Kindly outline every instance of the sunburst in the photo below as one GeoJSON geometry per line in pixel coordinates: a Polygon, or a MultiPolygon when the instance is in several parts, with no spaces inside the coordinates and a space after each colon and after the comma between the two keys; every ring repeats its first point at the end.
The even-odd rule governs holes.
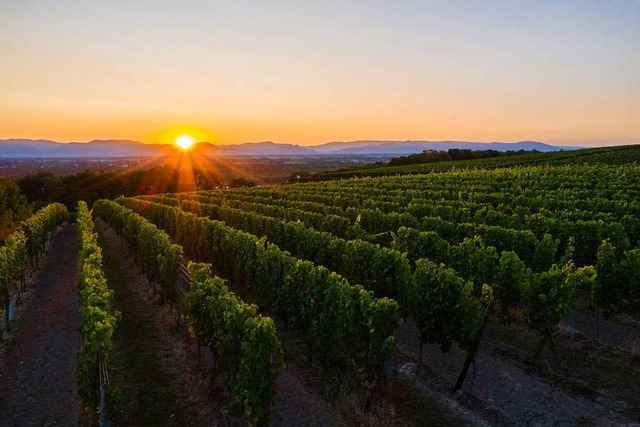
{"type": "Polygon", "coordinates": [[[184,135],[178,136],[175,140],[175,144],[182,149],[182,150],[187,151],[192,148],[196,141],[195,140],[192,136],[185,134],[184,135]]]}

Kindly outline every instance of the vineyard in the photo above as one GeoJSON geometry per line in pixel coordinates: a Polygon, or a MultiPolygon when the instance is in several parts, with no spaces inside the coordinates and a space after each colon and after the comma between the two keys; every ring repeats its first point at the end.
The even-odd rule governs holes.
{"type": "Polygon", "coordinates": [[[546,165],[550,166],[594,164],[613,165],[636,163],[640,162],[640,150],[637,145],[626,145],[628,146],[606,147],[568,151],[514,155],[506,157],[480,159],[461,161],[445,161],[430,163],[401,166],[382,166],[378,165],[355,167],[316,173],[305,179],[313,180],[328,180],[361,177],[373,177],[440,172],[464,169],[492,169],[496,168],[539,165],[546,165]]]}
{"type": "Polygon", "coordinates": [[[183,246],[189,259],[212,262],[214,271],[229,282],[236,292],[301,332],[319,366],[341,371],[343,378],[358,373],[361,386],[373,389],[384,374],[385,362],[401,347],[395,327],[403,323],[414,324],[422,355],[422,344],[436,344],[443,352],[455,348],[467,354],[459,375],[451,379],[455,390],[463,387],[468,370],[481,348],[484,328],[491,323],[504,330],[525,328],[536,344],[526,356],[533,364],[557,363],[558,341],[564,341],[560,325],[568,317],[591,315],[596,325],[571,332],[599,341],[599,325],[608,319],[638,314],[640,265],[638,184],[640,171],[636,166],[571,165],[464,171],[245,189],[124,198],[115,201],[150,220],[183,246]],[[339,309],[353,304],[341,303],[333,290],[337,281],[371,299],[361,321],[339,309]],[[336,309],[323,300],[329,296],[338,303],[336,309]],[[351,328],[343,331],[344,318],[350,318],[351,328]],[[310,276],[307,271],[323,271],[327,272],[310,276]],[[365,351],[366,359],[356,359],[365,351]]]}
{"type": "MultiPolygon", "coordinates": [[[[520,156],[423,165],[324,174],[330,181],[274,186],[129,197],[78,204],[76,212],[79,262],[78,287],[81,322],[75,379],[83,404],[105,424],[109,418],[123,424],[119,387],[127,390],[126,378],[119,374],[118,358],[126,344],[117,334],[133,320],[117,302],[122,283],[111,265],[129,262],[145,280],[140,292],[155,301],[147,309],[163,317],[181,349],[198,356],[198,369],[207,370],[232,424],[308,425],[316,423],[289,413],[305,395],[318,402],[313,416],[318,424],[374,425],[475,424],[618,424],[640,419],[640,279],[640,168],[633,163],[638,149],[620,148],[561,153],[520,156]],[[363,178],[335,180],[352,175],[371,175],[363,178]]],[[[24,293],[26,272],[34,270],[57,226],[68,220],[67,208],[53,203],[22,223],[0,249],[0,281],[7,333],[12,325],[14,301],[24,293]]],[[[196,423],[186,415],[180,423],[196,423]]]]}
{"type": "Polygon", "coordinates": [[[0,427],[47,426],[118,427],[507,427],[640,426],[640,26],[640,1],[338,1],[333,3],[290,1],[99,2],[100,1],[0,1],[0,57],[0,329],[0,427]]]}

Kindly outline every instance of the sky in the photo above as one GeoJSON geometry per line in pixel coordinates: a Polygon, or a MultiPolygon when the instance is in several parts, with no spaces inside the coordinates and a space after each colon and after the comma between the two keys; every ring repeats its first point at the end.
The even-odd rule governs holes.
{"type": "Polygon", "coordinates": [[[86,141],[94,139],[129,139],[147,142],[168,142],[180,133],[191,133],[198,139],[225,144],[268,140],[308,145],[331,141],[364,139],[397,140],[541,141],[556,144],[609,145],[640,142],[640,0],[468,1],[341,0],[187,1],[0,0],[0,138],[38,138],[62,141],[86,141]]]}

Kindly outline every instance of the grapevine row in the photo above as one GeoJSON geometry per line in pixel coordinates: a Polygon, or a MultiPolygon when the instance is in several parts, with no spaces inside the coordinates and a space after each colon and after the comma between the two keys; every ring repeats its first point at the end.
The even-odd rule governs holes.
{"type": "MultiPolygon", "coordinates": [[[[423,232],[413,229],[401,227],[392,242],[393,248],[406,253],[413,264],[423,257],[453,267],[457,275],[472,282],[477,297],[483,284],[490,284],[495,292],[497,301],[504,311],[514,308],[519,308],[520,298],[533,283],[537,283],[554,268],[554,263],[564,267],[576,258],[576,238],[571,235],[561,252],[560,241],[546,234],[539,240],[529,231],[505,229],[497,226],[451,223],[452,230],[440,229],[441,234],[461,241],[455,244],[450,243],[435,232],[423,232]],[[459,235],[451,236],[451,230],[459,235]]],[[[216,205],[205,205],[183,198],[155,197],[171,204],[176,204],[189,211],[206,214],[258,235],[264,234],[271,240],[298,256],[313,260],[343,274],[352,281],[357,281],[356,274],[365,266],[375,273],[368,282],[361,282],[381,295],[390,295],[401,301],[407,298],[406,286],[411,277],[408,273],[395,275],[393,271],[405,271],[399,266],[407,262],[399,258],[387,259],[385,263],[376,263],[376,256],[370,252],[364,254],[353,267],[345,263],[351,258],[341,245],[331,243],[342,240],[307,228],[300,224],[282,221],[216,205]],[[387,266],[387,271],[376,270],[376,266],[387,266]],[[334,250],[335,260],[327,256],[334,250]],[[393,282],[393,286],[384,286],[393,282]]],[[[592,241],[592,261],[602,269],[601,254],[602,240],[615,247],[614,253],[621,256],[624,262],[611,261],[615,275],[633,274],[632,267],[636,252],[629,250],[629,245],[622,232],[618,233],[619,239],[612,239],[615,233],[606,235],[608,229],[597,223],[591,233],[581,233],[592,241]]],[[[633,291],[633,280],[618,279],[619,287],[603,286],[605,280],[586,282],[592,284],[592,304],[601,312],[608,313],[629,307],[638,299],[633,291]]],[[[568,306],[560,302],[562,295],[558,295],[558,304],[568,306]]],[[[437,218],[432,218],[437,223],[444,223],[437,218]]],[[[411,307],[411,301],[405,301],[407,307],[411,307]]],[[[409,311],[416,313],[416,307],[409,311]]]]}
{"type": "MultiPolygon", "coordinates": [[[[574,260],[581,265],[594,264],[598,247],[603,240],[608,239],[621,248],[628,248],[640,238],[640,221],[637,217],[630,215],[623,216],[620,222],[597,220],[572,220],[560,219],[544,214],[526,215],[522,212],[509,215],[486,207],[478,210],[473,214],[466,208],[436,204],[428,205],[423,203],[411,205],[409,209],[401,213],[384,213],[379,210],[347,208],[344,215],[354,221],[354,225],[334,230],[327,223],[321,228],[337,235],[344,233],[350,238],[359,238],[389,245],[391,241],[390,231],[395,232],[400,227],[409,227],[424,231],[435,231],[451,243],[460,243],[464,238],[480,235],[501,250],[515,251],[529,264],[533,252],[545,235],[550,234],[555,242],[558,238],[558,258],[572,245],[574,249],[574,260]],[[382,233],[375,237],[369,234],[382,233]],[[424,217],[421,222],[417,217],[424,217]]],[[[282,218],[267,205],[228,202],[225,198],[227,204],[266,215],[282,218]]],[[[178,201],[189,200],[198,197],[193,195],[181,195],[174,198],[163,196],[156,196],[150,199],[177,205],[178,201]]],[[[217,197],[199,196],[204,200],[222,204],[217,197]]]]}
{"type": "MultiPolygon", "coordinates": [[[[614,247],[619,260],[613,260],[611,269],[633,275],[631,267],[634,255],[631,244],[640,232],[640,220],[627,214],[621,223],[597,221],[575,221],[559,220],[540,215],[527,216],[516,220],[527,225],[522,230],[506,228],[496,225],[487,225],[481,222],[496,223],[496,212],[486,209],[478,210],[473,217],[466,217],[468,209],[450,209],[438,204],[430,206],[424,203],[411,206],[412,211],[454,217],[462,223],[447,221],[439,217],[425,217],[421,223],[407,212],[386,214],[378,210],[360,210],[358,220],[366,228],[375,226],[382,230],[399,230],[394,235],[388,234],[385,240],[377,240],[407,254],[412,263],[421,257],[452,266],[461,277],[476,282],[476,287],[484,281],[491,282],[499,269],[502,252],[515,252],[527,267],[538,273],[548,271],[554,264],[565,265],[570,259],[579,265],[602,265],[600,248],[604,240],[614,247]],[[405,228],[403,224],[412,225],[416,228],[405,228]],[[526,227],[536,230],[536,235],[526,227]]],[[[264,218],[260,221],[272,226],[256,226],[256,215],[227,208],[198,204],[191,201],[197,198],[214,201],[218,204],[229,203],[236,191],[223,193],[225,197],[198,193],[171,196],[155,196],[155,200],[180,206],[189,211],[209,214],[258,235],[266,234],[268,238],[296,255],[313,260],[343,274],[352,281],[356,281],[357,266],[353,270],[342,263],[333,261],[325,255],[331,238],[297,224],[298,234],[282,232],[284,225],[275,226],[264,218]],[[307,241],[313,242],[314,251],[304,248],[307,241]]],[[[593,303],[597,309],[609,312],[631,306],[636,299],[631,280],[615,279],[620,284],[618,292],[607,292],[608,298],[596,298],[593,303]]],[[[372,289],[377,289],[373,283],[361,283],[372,289]]],[[[384,282],[384,276],[378,275],[378,282],[384,282]]],[[[398,293],[391,293],[394,297],[399,298],[398,293]]]]}
{"type": "MultiPolygon", "coordinates": [[[[191,289],[182,302],[184,317],[195,333],[198,340],[208,346],[216,357],[216,364],[223,374],[227,386],[233,394],[232,407],[238,415],[243,415],[252,424],[268,417],[268,407],[275,393],[275,380],[277,372],[283,365],[282,352],[273,320],[258,313],[256,307],[245,303],[234,295],[220,278],[211,276],[211,265],[190,263],[191,289]]],[[[176,302],[177,273],[182,260],[182,247],[171,242],[167,234],[136,213],[111,201],[99,200],[94,205],[94,212],[114,227],[117,232],[125,239],[136,258],[140,260],[150,282],[161,280],[161,293],[172,302],[176,302]]]]}
{"type": "Polygon", "coordinates": [[[434,163],[389,167],[348,169],[341,171],[329,171],[317,173],[310,179],[314,180],[343,179],[363,176],[376,177],[392,176],[410,174],[443,173],[464,169],[479,169],[484,170],[496,168],[512,168],[520,166],[541,165],[606,165],[636,163],[640,162],[638,146],[622,146],[620,147],[604,147],[600,148],[565,152],[561,151],[550,153],[539,153],[505,157],[478,159],[463,161],[446,161],[434,163]]]}
{"type": "MultiPolygon", "coordinates": [[[[552,264],[548,269],[536,273],[526,266],[514,252],[503,251],[499,252],[493,247],[486,247],[480,239],[467,239],[457,246],[447,246],[447,264],[457,267],[455,271],[442,264],[438,265],[427,259],[415,259],[415,272],[408,275],[404,286],[395,289],[404,311],[416,321],[421,342],[438,343],[444,351],[453,343],[467,349],[471,358],[476,354],[478,341],[471,339],[475,330],[481,330],[492,310],[495,301],[504,313],[516,310],[522,313],[530,327],[540,332],[543,337],[543,343],[550,342],[552,334],[557,330],[559,321],[567,315],[573,307],[574,295],[578,289],[586,289],[594,295],[593,302],[603,308],[597,294],[606,299],[609,288],[596,278],[594,267],[576,268],[568,258],[561,267],[552,264]],[[483,321],[478,323],[483,310],[486,312],[483,321]]],[[[159,207],[156,203],[134,199],[120,199],[119,203],[134,205],[143,210],[177,210],[171,206],[159,207]]],[[[212,208],[188,200],[178,203],[199,213],[212,208]]],[[[231,210],[248,221],[246,216],[255,214],[231,210]]],[[[362,262],[368,265],[372,262],[365,257],[362,262]]],[[[214,209],[230,209],[212,205],[214,209]]],[[[269,273],[261,277],[268,277],[269,273]]]]}
{"type": "Polygon", "coordinates": [[[91,407],[98,407],[101,417],[106,416],[106,396],[108,392],[108,377],[110,353],[113,349],[113,333],[121,314],[112,308],[113,291],[109,289],[102,268],[102,252],[97,239],[91,214],[85,202],[79,201],[77,211],[77,219],[80,248],[79,249],[79,292],[80,296],[82,325],[80,330],[81,339],[76,376],[79,394],[85,403],[91,407]]]}
{"type": "Polygon", "coordinates": [[[342,275],[352,283],[357,283],[372,291],[379,297],[387,296],[399,300],[402,296],[402,291],[410,280],[411,268],[407,259],[400,252],[359,240],[347,240],[336,237],[331,234],[306,227],[304,223],[286,221],[238,209],[203,203],[184,199],[180,204],[181,209],[199,215],[205,215],[212,219],[222,221],[230,226],[258,236],[266,236],[269,241],[290,252],[297,257],[310,260],[342,275]]]}
{"type": "Polygon", "coordinates": [[[0,296],[5,310],[5,328],[10,331],[10,302],[13,290],[20,292],[20,285],[24,285],[24,277],[29,266],[33,269],[45,247],[47,240],[56,227],[68,219],[68,211],[64,205],[57,203],[53,203],[41,209],[35,214],[20,224],[17,230],[10,234],[0,248],[0,296]]]}
{"type": "Polygon", "coordinates": [[[179,267],[183,259],[183,250],[181,246],[171,243],[169,236],[163,231],[140,216],[119,208],[117,204],[103,200],[98,200],[93,207],[93,212],[98,216],[113,226],[118,234],[124,238],[130,251],[141,263],[144,272],[152,285],[159,284],[161,299],[167,299],[173,304],[178,302],[177,284],[179,267]]]}
{"type": "Polygon", "coordinates": [[[639,192],[635,185],[639,172],[637,166],[611,167],[600,166],[584,168],[527,168],[511,170],[460,172],[437,175],[424,175],[412,177],[390,177],[382,179],[362,179],[332,183],[293,185],[278,189],[252,188],[225,192],[226,197],[237,194],[293,199],[302,198],[306,201],[315,201],[325,204],[360,208],[373,207],[369,200],[390,202],[391,211],[422,200],[461,200],[492,205],[521,206],[537,210],[544,208],[549,211],[562,210],[591,210],[616,212],[625,211],[630,214],[637,214],[640,206],[636,200],[639,192]]]}
{"type": "Polygon", "coordinates": [[[310,262],[297,259],[282,251],[275,244],[267,244],[253,235],[236,230],[220,222],[196,216],[173,207],[141,200],[120,198],[117,202],[141,214],[170,234],[175,240],[183,245],[186,253],[191,259],[205,261],[213,260],[213,266],[217,273],[229,279],[236,287],[257,294],[261,308],[275,312],[300,331],[315,358],[327,372],[340,372],[346,377],[355,377],[364,387],[373,387],[382,371],[384,363],[394,352],[396,345],[393,329],[399,324],[397,301],[386,298],[378,298],[358,285],[352,286],[342,277],[310,262]]]}
{"type": "Polygon", "coordinates": [[[246,417],[251,424],[268,418],[268,407],[276,392],[275,381],[278,370],[284,366],[283,356],[273,319],[259,315],[256,306],[244,303],[229,290],[222,279],[211,276],[211,264],[190,262],[188,267],[191,278],[191,289],[184,299],[184,313],[198,340],[209,346],[215,357],[216,365],[224,372],[225,382],[234,395],[233,408],[246,417]]]}

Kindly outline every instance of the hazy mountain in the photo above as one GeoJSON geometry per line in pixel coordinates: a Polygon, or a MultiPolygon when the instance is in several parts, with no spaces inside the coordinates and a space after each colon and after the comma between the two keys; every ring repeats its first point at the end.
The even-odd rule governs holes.
{"type": "Polygon", "coordinates": [[[0,158],[80,158],[103,157],[142,157],[167,155],[173,150],[173,146],[156,144],[146,144],[134,141],[124,140],[96,140],[86,143],[75,142],[67,143],[60,143],[48,140],[37,140],[12,139],[8,140],[0,140],[0,158]]]}
{"type": "Polygon", "coordinates": [[[410,154],[419,153],[425,150],[437,150],[460,149],[507,151],[512,150],[537,150],[543,152],[577,149],[582,147],[556,146],[534,141],[522,141],[513,143],[495,142],[488,143],[459,141],[350,141],[346,142],[333,142],[313,147],[314,150],[321,153],[342,154],[410,154]]]}
{"type": "MultiPolygon", "coordinates": [[[[320,145],[303,147],[295,144],[275,143],[271,141],[228,145],[217,145],[206,143],[198,143],[196,150],[206,156],[285,156],[336,155],[403,155],[417,153],[427,150],[447,150],[452,148],[469,149],[492,149],[500,151],[517,150],[537,150],[542,152],[575,149],[581,147],[560,147],[533,141],[523,141],[515,143],[507,143],[497,142],[487,143],[456,141],[364,141],[331,142],[320,145]]],[[[126,140],[96,140],[86,143],[77,142],[63,143],[48,140],[0,139],[0,158],[81,158],[104,157],[152,157],[168,155],[176,151],[174,145],[163,144],[149,144],[126,140]]]]}
{"type": "Polygon", "coordinates": [[[282,143],[276,143],[269,141],[264,142],[248,143],[228,145],[199,144],[198,149],[203,155],[220,156],[268,156],[291,155],[314,155],[318,153],[310,147],[302,147],[298,145],[282,143]]]}

